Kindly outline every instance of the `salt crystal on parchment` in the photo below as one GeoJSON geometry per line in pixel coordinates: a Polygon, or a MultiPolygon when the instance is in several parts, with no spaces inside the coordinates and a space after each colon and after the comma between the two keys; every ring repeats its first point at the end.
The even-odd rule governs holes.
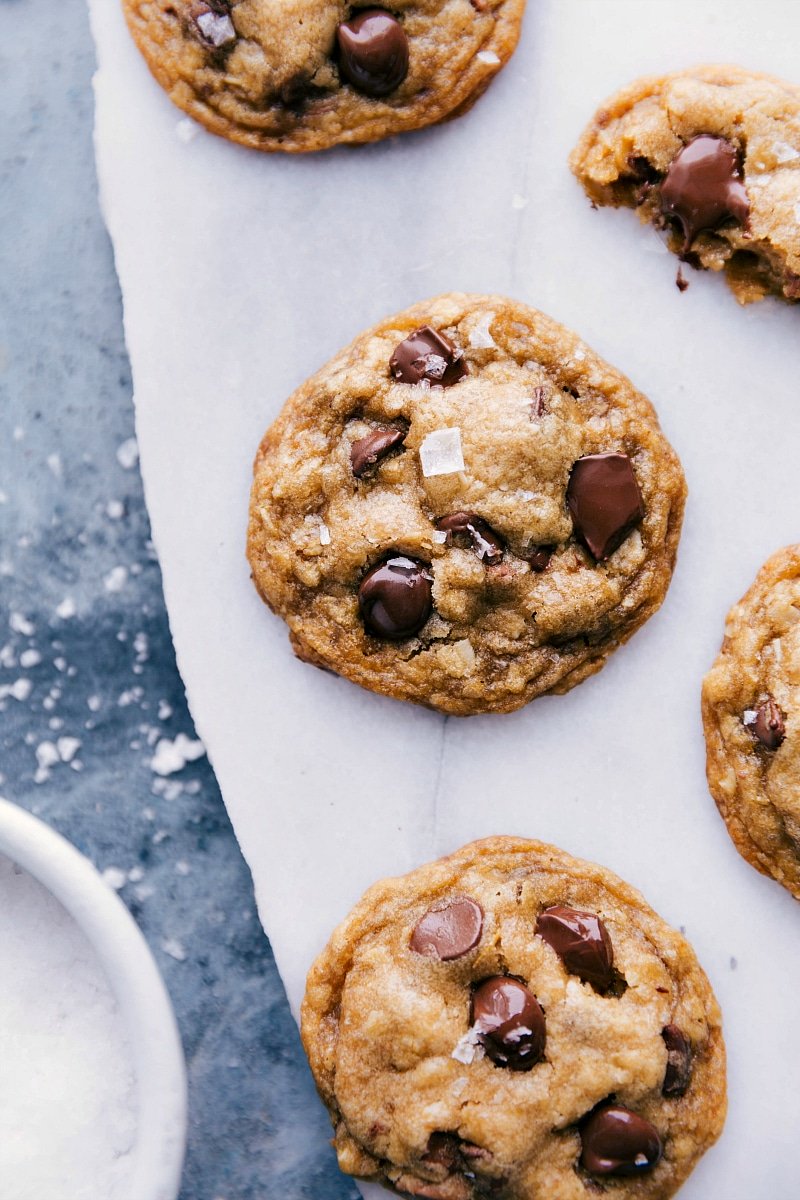
{"type": "Polygon", "coordinates": [[[462,452],[460,431],[459,427],[437,429],[427,435],[420,446],[419,453],[423,474],[426,478],[459,472],[465,470],[465,465],[462,452]]]}

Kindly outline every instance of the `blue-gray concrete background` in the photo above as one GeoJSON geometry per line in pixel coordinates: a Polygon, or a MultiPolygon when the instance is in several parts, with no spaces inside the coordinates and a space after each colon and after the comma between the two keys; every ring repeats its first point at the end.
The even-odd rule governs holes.
{"type": "Polygon", "coordinates": [[[157,956],[175,1006],[190,1070],[191,1131],[182,1200],[351,1200],[357,1193],[335,1167],[326,1118],[316,1098],[270,950],[256,916],[250,878],[232,833],[214,777],[205,757],[163,777],[151,767],[156,740],[194,735],[174,657],[135,456],[130,374],[123,339],[120,298],[110,246],[98,208],[92,145],[94,59],[84,0],[0,0],[0,70],[4,83],[0,200],[0,794],[38,814],[78,845],[119,889],[157,956]]]}

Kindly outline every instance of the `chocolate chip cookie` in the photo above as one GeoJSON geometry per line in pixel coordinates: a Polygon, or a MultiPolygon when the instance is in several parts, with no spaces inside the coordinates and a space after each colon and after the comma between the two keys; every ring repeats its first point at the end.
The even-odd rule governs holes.
{"type": "MultiPolygon", "coordinates": [[[[800,86],[728,66],[709,66],[637,81],[608,100],[597,113],[571,156],[571,167],[594,204],[637,208],[641,219],[668,231],[670,248],[692,266],[724,272],[740,304],[760,299],[769,292],[791,302],[800,299],[800,86]]],[[[686,286],[679,272],[679,286],[686,286]]]]}
{"type": "Polygon", "coordinates": [[[739,853],[761,872],[773,877],[800,900],[800,741],[797,734],[800,715],[800,545],[792,545],[776,553],[764,564],[751,588],[728,615],[721,652],[702,685],[702,708],[707,750],[707,775],[710,789],[739,853]]]}
{"type": "Polygon", "coordinates": [[[258,150],[315,151],[337,144],[370,142],[455,117],[468,110],[515,51],[526,0],[396,0],[389,9],[324,0],[122,0],[132,35],[156,79],[180,108],[215,133],[258,150]]]}
{"type": "Polygon", "coordinates": [[[254,580],[263,599],[287,622],[297,655],[376,691],[456,714],[514,710],[544,692],[564,692],[594,672],[660,606],[669,583],[677,549],[685,495],[684,475],[648,401],[575,335],[526,305],[497,296],[445,295],[393,316],[361,336],[292,395],[257,451],[247,547],[254,580]]]}
{"type": "Polygon", "coordinates": [[[658,917],[639,894],[609,872],[540,842],[500,836],[473,843],[448,857],[372,887],[338,929],[310,971],[302,1013],[302,1037],[315,1079],[332,1120],[342,1170],[427,1200],[579,1200],[592,1193],[660,1200],[672,1196],[722,1129],[726,1108],[724,1048],[718,1004],[689,944],[658,917]]]}

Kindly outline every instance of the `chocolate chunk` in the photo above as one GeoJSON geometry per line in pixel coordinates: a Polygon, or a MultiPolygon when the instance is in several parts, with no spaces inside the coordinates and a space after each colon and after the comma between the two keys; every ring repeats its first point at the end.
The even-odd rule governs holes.
{"type": "Polygon", "coordinates": [[[689,1041],[679,1027],[669,1023],[662,1031],[662,1037],[666,1046],[668,1057],[667,1065],[661,1093],[667,1098],[678,1098],[684,1095],[688,1088],[691,1078],[692,1053],[689,1041]]]}
{"type": "Polygon", "coordinates": [[[587,456],[577,460],[573,466],[567,489],[567,503],[576,533],[598,562],[608,558],[621,544],[634,525],[644,516],[643,500],[631,461],[624,453],[605,453],[587,456]]]}
{"type": "Polygon", "coordinates": [[[400,22],[386,11],[378,8],[360,10],[355,16],[339,25],[337,32],[340,71],[344,78],[363,94],[375,98],[383,97],[395,90],[407,76],[409,63],[409,49],[407,37],[400,22]]]}
{"type": "Polygon", "coordinates": [[[749,214],[749,200],[742,179],[737,150],[728,140],[708,135],[702,135],[695,138],[682,148],[673,161],[661,186],[661,209],[665,216],[678,222],[684,235],[684,253],[688,251],[695,237],[703,231],[713,231],[729,219],[745,224],[749,214]]]}
{"type": "Polygon", "coordinates": [[[447,337],[428,326],[422,326],[396,347],[390,360],[390,372],[397,381],[413,384],[426,380],[433,386],[452,386],[469,373],[462,353],[447,337]]]}
{"type": "Polygon", "coordinates": [[[358,593],[359,609],[367,631],[377,637],[392,640],[401,640],[413,636],[424,626],[432,610],[432,579],[426,563],[398,554],[375,565],[363,576],[358,593]]]}
{"type": "Polygon", "coordinates": [[[653,185],[659,181],[661,177],[657,169],[643,156],[636,156],[630,155],[627,159],[628,166],[633,177],[640,183],[649,185],[653,185]]]}
{"type": "Polygon", "coordinates": [[[427,1165],[442,1166],[449,1172],[462,1169],[466,1160],[473,1162],[491,1160],[492,1156],[491,1152],[482,1147],[461,1138],[455,1133],[437,1131],[431,1134],[426,1152],[421,1161],[427,1165]]]}
{"type": "Polygon", "coordinates": [[[775,750],[781,745],[785,738],[785,725],[783,713],[774,698],[770,695],[751,713],[746,713],[743,722],[763,746],[770,750],[775,750]]]}
{"type": "Polygon", "coordinates": [[[513,977],[494,976],[480,984],[473,995],[471,1019],[487,1055],[495,1064],[517,1071],[529,1070],[543,1058],[546,1039],[545,1016],[536,998],[525,985],[513,977]]]}
{"type": "Polygon", "coordinates": [[[204,43],[214,49],[220,49],[233,43],[238,39],[228,5],[222,0],[212,0],[212,3],[196,2],[190,10],[190,17],[204,43]]]}
{"type": "Polygon", "coordinates": [[[648,1121],[621,1105],[607,1104],[595,1110],[580,1130],[582,1146],[581,1166],[593,1175],[604,1176],[625,1176],[636,1175],[652,1170],[660,1161],[663,1149],[661,1138],[656,1128],[648,1121]]]}
{"type": "Polygon", "coordinates": [[[545,545],[543,546],[529,546],[523,556],[534,572],[539,573],[543,572],[548,566],[554,550],[553,546],[545,545]]]}
{"type": "Polygon", "coordinates": [[[377,429],[352,444],[350,452],[351,465],[354,476],[361,478],[373,466],[382,459],[395,447],[404,442],[405,432],[395,428],[377,429]]]}
{"type": "Polygon", "coordinates": [[[417,923],[411,935],[410,946],[415,953],[444,961],[450,961],[462,957],[474,948],[480,940],[483,926],[483,910],[477,902],[466,896],[458,896],[440,902],[432,906],[417,923]]]}
{"type": "Polygon", "coordinates": [[[451,542],[454,535],[463,534],[467,536],[478,558],[490,565],[495,565],[501,561],[505,546],[503,539],[494,531],[488,523],[474,513],[464,512],[457,512],[441,518],[436,523],[437,530],[447,532],[447,545],[451,542]]]}
{"type": "Polygon", "coordinates": [[[546,908],[539,916],[535,932],[545,940],[561,958],[567,971],[592,985],[600,993],[607,991],[613,982],[613,949],[610,937],[601,919],[595,914],[559,905],[546,908]]]}

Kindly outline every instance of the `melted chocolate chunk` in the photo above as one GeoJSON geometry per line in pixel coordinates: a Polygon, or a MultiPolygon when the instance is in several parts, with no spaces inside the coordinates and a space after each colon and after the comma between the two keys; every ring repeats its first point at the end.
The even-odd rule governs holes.
{"type": "Polygon", "coordinates": [[[689,1041],[679,1027],[669,1023],[662,1031],[662,1037],[666,1046],[668,1059],[661,1093],[668,1098],[678,1098],[684,1095],[688,1088],[691,1078],[692,1053],[689,1041]]]}
{"type": "Polygon", "coordinates": [[[663,1150],[661,1138],[656,1128],[648,1121],[621,1105],[609,1104],[596,1109],[587,1120],[580,1131],[582,1145],[581,1166],[591,1174],[599,1176],[625,1176],[636,1175],[652,1170],[660,1161],[663,1150]]]}
{"type": "Polygon", "coordinates": [[[595,914],[560,905],[546,908],[539,916],[535,932],[545,940],[561,958],[566,970],[602,993],[608,991],[613,981],[613,948],[609,934],[601,919],[595,914]]]}
{"type": "Polygon", "coordinates": [[[375,565],[363,576],[358,593],[359,608],[367,631],[377,637],[392,640],[402,640],[417,634],[427,621],[432,610],[432,579],[426,563],[398,554],[375,565]]]}
{"type": "Polygon", "coordinates": [[[501,561],[505,547],[504,541],[491,527],[488,523],[474,513],[464,512],[457,512],[441,518],[436,523],[436,530],[447,532],[447,544],[450,544],[454,535],[466,535],[478,558],[490,565],[495,565],[501,561]]]}
{"type": "Polygon", "coordinates": [[[469,373],[462,353],[447,337],[428,326],[423,326],[399,344],[394,351],[390,360],[390,372],[397,381],[413,384],[426,380],[433,386],[451,387],[469,373]]]}
{"type": "Polygon", "coordinates": [[[567,489],[567,503],[577,535],[598,562],[608,558],[621,544],[632,528],[644,515],[644,508],[641,494],[631,461],[624,453],[605,453],[587,456],[577,460],[573,466],[567,489]]]}
{"type": "Polygon", "coordinates": [[[539,573],[543,572],[548,566],[555,548],[549,545],[542,546],[530,546],[523,556],[534,572],[539,573]]]}
{"type": "Polygon", "coordinates": [[[415,953],[444,961],[451,961],[462,957],[474,948],[480,940],[483,927],[483,910],[477,902],[466,896],[457,896],[435,904],[420,919],[411,934],[410,947],[415,953]]]}
{"type": "Polygon", "coordinates": [[[360,478],[387,455],[390,451],[403,442],[405,438],[405,433],[395,428],[388,428],[375,430],[353,443],[350,452],[350,457],[353,474],[356,478],[360,478]]]}
{"type": "Polygon", "coordinates": [[[465,1165],[464,1160],[471,1162],[489,1160],[493,1157],[490,1151],[471,1142],[462,1139],[456,1133],[440,1132],[431,1133],[426,1153],[420,1160],[427,1165],[443,1166],[448,1172],[463,1169],[465,1165]]]}
{"type": "Polygon", "coordinates": [[[238,38],[231,16],[229,6],[222,0],[211,0],[207,3],[200,0],[190,9],[190,17],[202,41],[208,46],[214,49],[221,49],[234,43],[238,38]]]}
{"type": "Polygon", "coordinates": [[[748,713],[744,719],[744,724],[766,749],[775,750],[781,745],[785,738],[785,723],[783,713],[774,698],[770,695],[759,705],[751,717],[748,713]]]}
{"type": "Polygon", "coordinates": [[[359,92],[374,98],[384,97],[396,89],[407,76],[409,63],[409,49],[407,37],[400,22],[386,11],[378,8],[360,10],[355,16],[339,25],[337,32],[340,73],[359,92]]]}
{"type": "Polygon", "coordinates": [[[543,1058],[546,1039],[545,1016],[536,998],[524,984],[515,978],[506,976],[493,976],[481,983],[473,993],[471,1020],[487,1055],[495,1064],[516,1071],[528,1071],[543,1058]]]}
{"type": "Polygon", "coordinates": [[[684,235],[684,254],[688,251],[696,236],[703,231],[713,231],[729,219],[745,225],[749,214],[749,201],[742,178],[737,150],[728,140],[708,135],[700,135],[684,146],[674,159],[661,186],[661,210],[667,218],[677,221],[684,235]]]}

